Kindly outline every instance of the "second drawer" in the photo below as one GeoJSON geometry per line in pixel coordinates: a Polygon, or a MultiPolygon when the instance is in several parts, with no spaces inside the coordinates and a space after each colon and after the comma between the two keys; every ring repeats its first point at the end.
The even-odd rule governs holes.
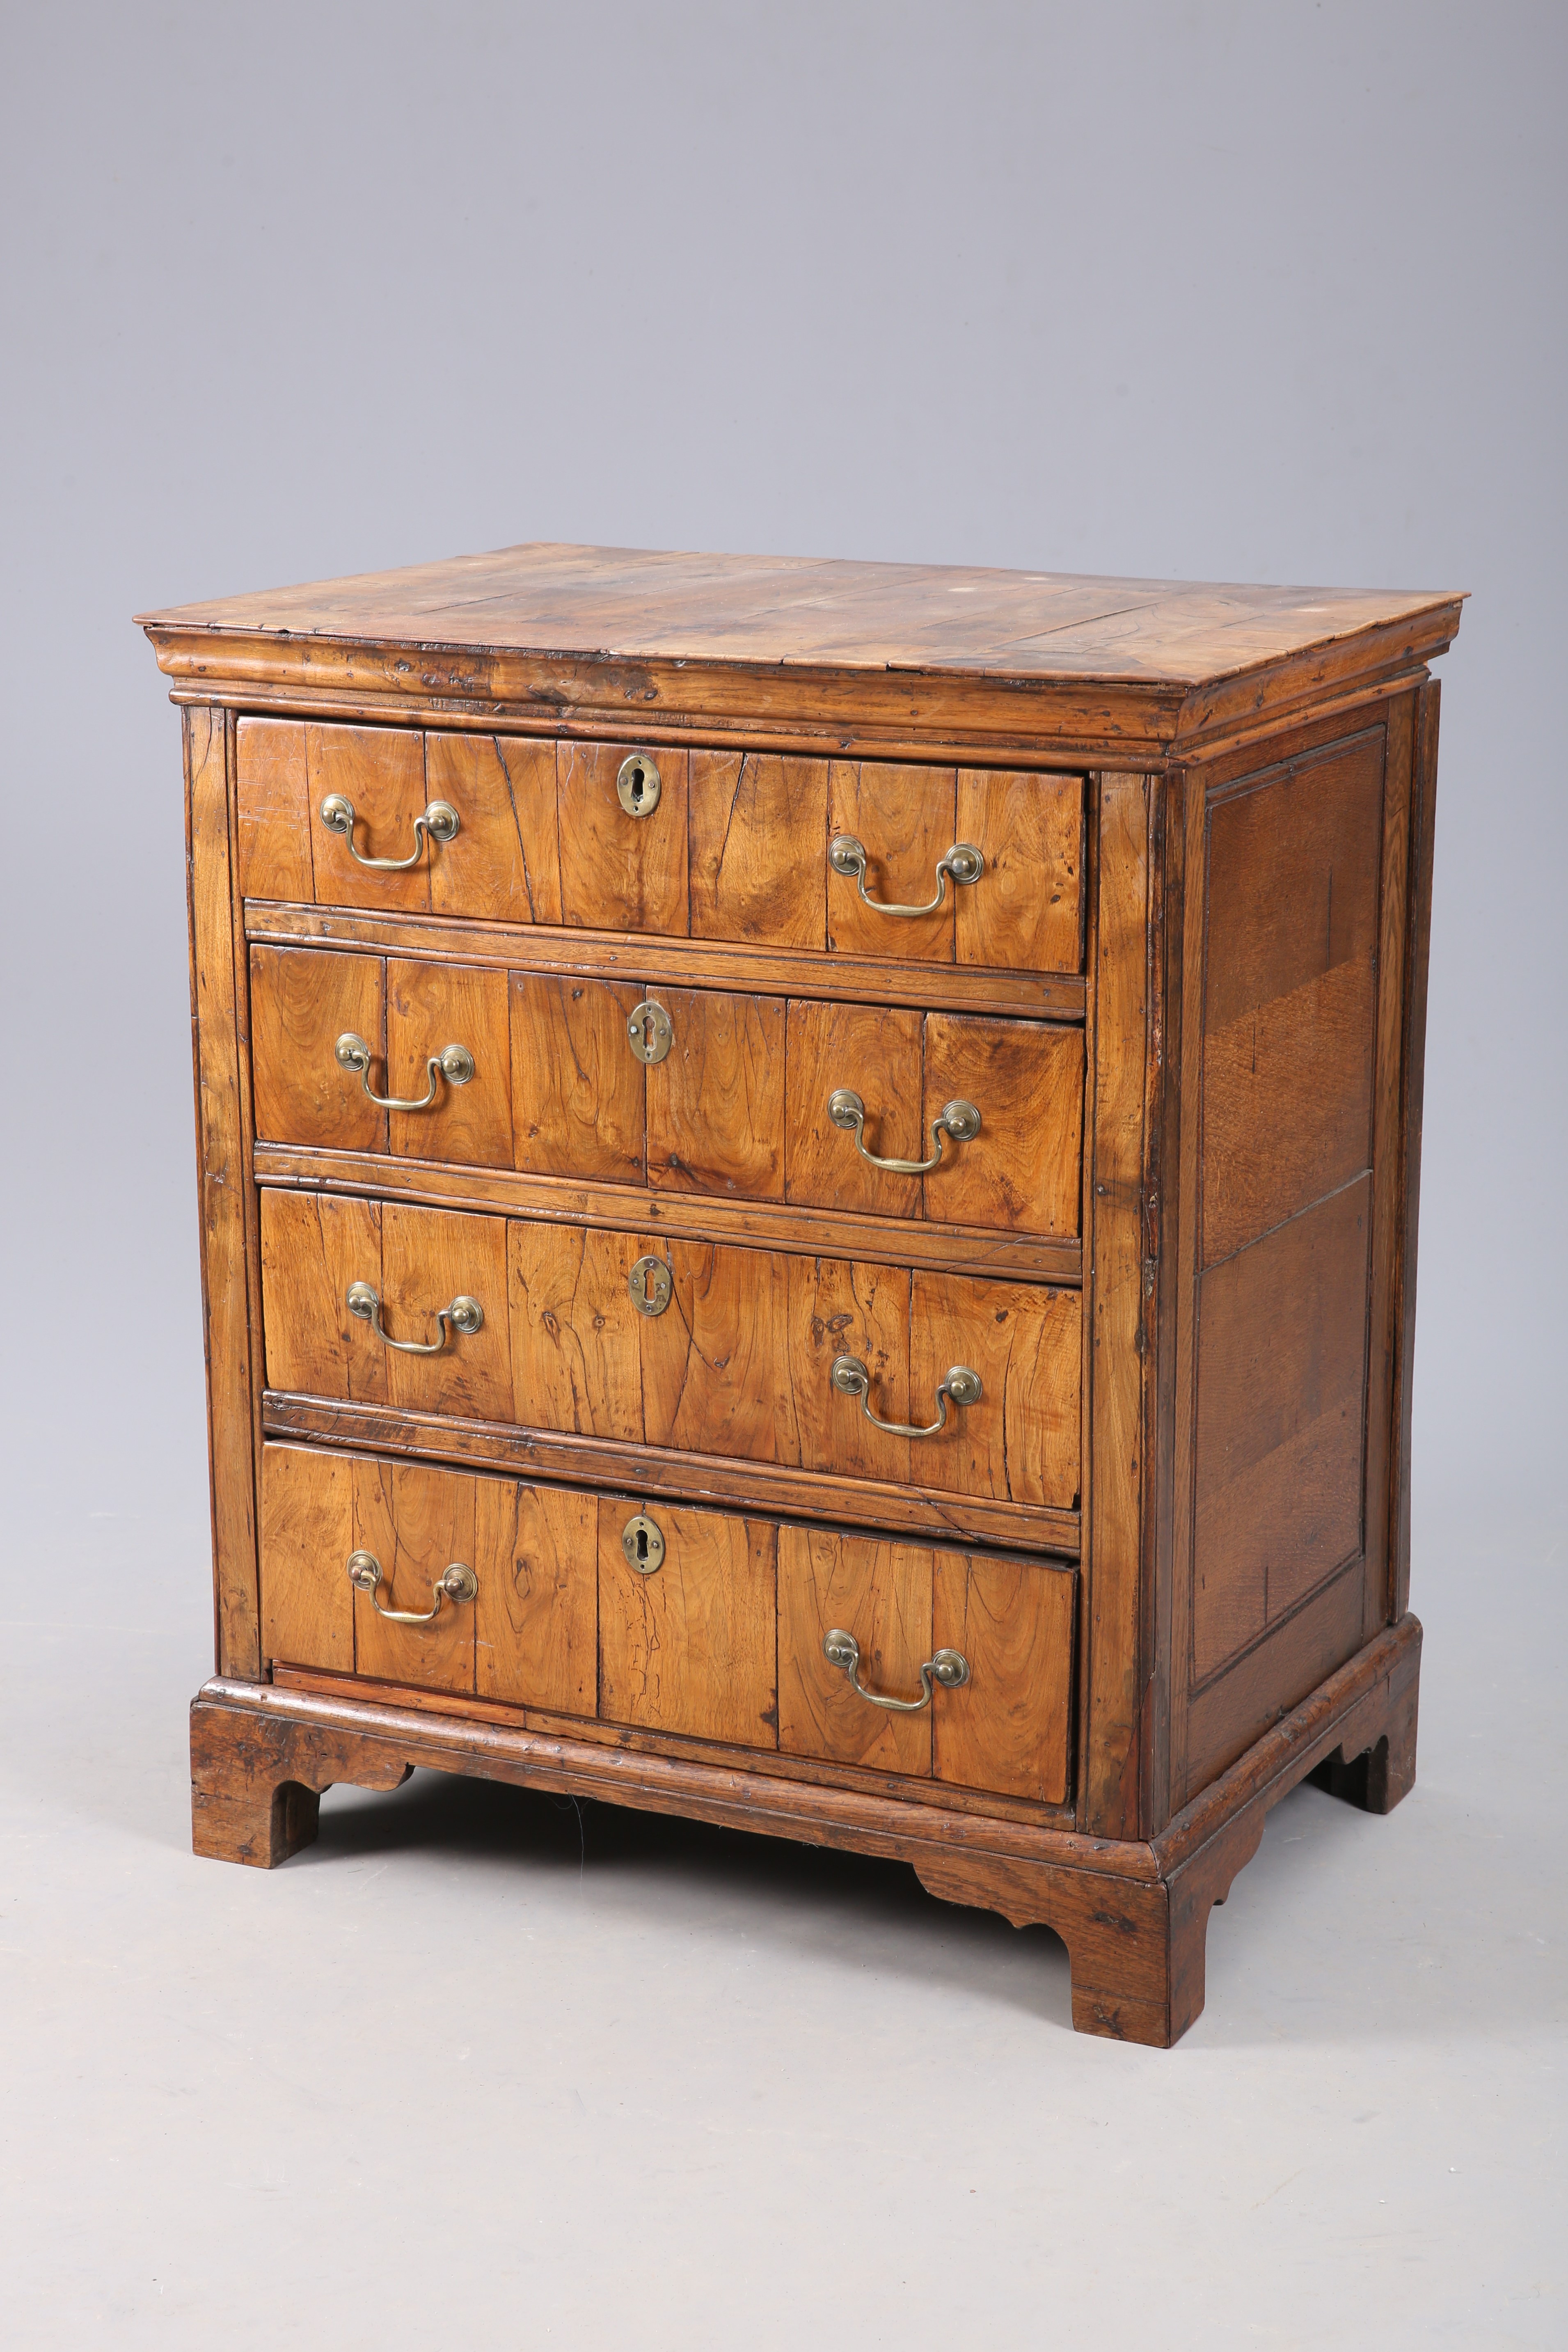
{"type": "Polygon", "coordinates": [[[449,1414],[1061,1509],[1076,1508],[1079,1479],[1080,1299],[1078,1292],[965,1276],[310,1193],[265,1189],[260,1200],[268,1386],[275,1391],[449,1414]]]}
{"type": "Polygon", "coordinates": [[[661,984],[650,994],[637,982],[307,948],[252,947],[250,1017],[257,1136],[265,1141],[310,1149],[360,1151],[739,1201],[764,1201],[1068,1238],[1079,1233],[1084,1033],[1060,1024],[661,984]]]}

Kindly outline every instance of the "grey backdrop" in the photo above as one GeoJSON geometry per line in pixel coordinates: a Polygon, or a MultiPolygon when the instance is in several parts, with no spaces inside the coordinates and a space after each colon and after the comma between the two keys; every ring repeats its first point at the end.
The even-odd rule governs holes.
{"type": "Polygon", "coordinates": [[[29,2326],[156,2341],[213,2319],[267,2336],[267,2284],[347,2341],[512,2340],[519,2295],[567,2342],[909,2341],[1048,2304],[1119,2342],[1158,2322],[1164,2341],[1561,2341],[1560,2284],[1529,2199],[1554,2131],[1539,2102],[1541,2038],[1562,2014],[1541,1841],[1560,1840],[1558,1699],[1546,1672],[1561,1617],[1564,880],[1564,11],[1554,5],[758,6],[182,5],[8,8],[4,45],[5,617],[3,1671],[11,1751],[3,2038],[36,2097],[12,2105],[5,2217],[29,2326]],[[1388,1824],[1302,1799],[1224,1919],[1236,1966],[1184,2052],[1160,2065],[1068,2042],[1058,1948],[881,1889],[868,1916],[830,1865],[606,1822],[562,1864],[544,1813],[421,1789],[379,1813],[333,1799],[337,1863],[253,1883],[184,1856],[179,1708],[205,1669],[205,1511],[177,725],[133,610],[531,538],[1474,592],[1444,683],[1415,1391],[1415,1598],[1430,1638],[1422,1788],[1388,1824]],[[437,1881],[507,2023],[516,1938],[551,1949],[550,2070],[525,2034],[506,2094],[447,2114],[437,1881]],[[354,1871],[386,1879],[362,1968],[324,1987],[323,1936],[353,1939],[354,1871]],[[435,2069],[410,2112],[373,2084],[399,2023],[435,2069]],[[649,1968],[668,1991],[631,2045],[595,2039],[649,1968]],[[729,2021],[734,1951],[762,1943],[767,1997],[729,2021]],[[985,2088],[967,2075],[912,2081],[948,2042],[990,2052],[985,2088]],[[1347,2178],[1363,2105],[1405,2132],[1347,2178]],[[463,2262],[445,2272],[419,2221],[446,2195],[463,2262]],[[343,2205],[346,2165],[380,2163],[378,2249],[370,2196],[343,2205]],[[819,2037],[858,2015],[865,2031],[840,2074],[819,2037]],[[1472,2184],[1433,2134],[1460,2114],[1472,2184]],[[1288,2115],[1321,2133],[1298,2169],[1288,2115]]]}

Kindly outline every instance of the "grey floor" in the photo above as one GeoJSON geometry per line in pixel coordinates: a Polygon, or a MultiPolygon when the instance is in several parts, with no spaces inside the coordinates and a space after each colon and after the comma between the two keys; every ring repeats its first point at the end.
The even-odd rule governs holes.
{"type": "Polygon", "coordinates": [[[205,1527],[62,1497],[57,1536],[19,1562],[6,1618],[0,1868],[5,2341],[10,2345],[603,2346],[1562,2346],[1568,2338],[1562,2250],[1564,1865],[1561,1781],[1562,1538],[1421,1524],[1418,1594],[1428,1626],[1418,1788],[1385,1822],[1304,1789],[1283,1804],[1209,1936],[1207,2011],[1172,2054],[1075,2038],[1060,1943],[927,1898],[904,1869],[419,1773],[396,1796],[329,1795],[319,1846],[270,1875],[191,1858],[183,1738],[185,1703],[205,1669],[205,1527]],[[1539,1595],[1523,1649],[1519,1594],[1539,1595]]]}

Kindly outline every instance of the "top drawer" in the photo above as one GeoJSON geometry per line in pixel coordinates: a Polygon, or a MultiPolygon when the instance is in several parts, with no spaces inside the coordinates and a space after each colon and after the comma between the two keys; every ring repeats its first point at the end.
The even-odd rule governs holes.
{"type": "Polygon", "coordinates": [[[239,880],[245,898],[679,937],[940,964],[1075,974],[1081,969],[1084,778],[1073,775],[784,757],[770,754],[247,719],[238,723],[239,880]]]}

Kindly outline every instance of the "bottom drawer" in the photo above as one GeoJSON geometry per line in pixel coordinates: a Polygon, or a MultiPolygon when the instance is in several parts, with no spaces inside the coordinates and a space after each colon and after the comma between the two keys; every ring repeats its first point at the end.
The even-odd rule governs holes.
{"type": "Polygon", "coordinates": [[[1067,1797],[1075,1572],[1065,1565],[796,1527],[773,1520],[657,1503],[649,1515],[627,1498],[276,1443],[263,1451],[261,1601],[264,1654],[269,1661],[509,1703],[534,1711],[910,1775],[1054,1805],[1067,1797]]]}

